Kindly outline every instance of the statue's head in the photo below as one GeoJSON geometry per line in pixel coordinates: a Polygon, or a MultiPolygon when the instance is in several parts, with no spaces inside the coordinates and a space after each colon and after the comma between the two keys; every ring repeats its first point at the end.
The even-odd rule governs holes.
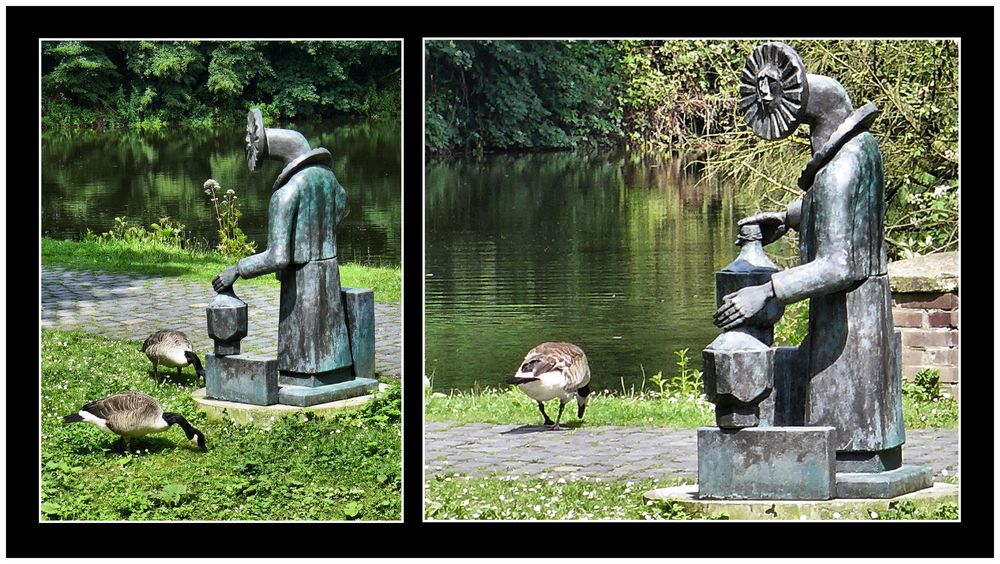
{"type": "Polygon", "coordinates": [[[771,140],[781,139],[791,134],[803,120],[810,92],[804,65],[798,54],[788,45],[778,42],[769,42],[756,47],[747,59],[741,76],[740,93],[740,109],[744,112],[747,123],[758,136],[771,140]]]}
{"type": "Polygon", "coordinates": [[[246,159],[248,167],[251,171],[256,171],[260,169],[262,161],[268,158],[266,130],[264,126],[262,113],[259,109],[253,108],[248,112],[245,142],[245,147],[246,159]]]}
{"type": "Polygon", "coordinates": [[[296,131],[287,129],[265,128],[261,111],[254,107],[248,112],[245,142],[245,149],[248,168],[252,171],[259,171],[263,161],[267,159],[279,160],[287,163],[310,151],[309,143],[302,134],[296,131]]]}
{"type": "Polygon", "coordinates": [[[740,109],[744,112],[747,123],[758,136],[770,140],[782,139],[790,135],[802,122],[815,126],[818,122],[827,121],[838,124],[853,112],[851,101],[846,91],[838,81],[826,76],[807,73],[803,62],[795,50],[785,43],[769,42],[756,47],[747,59],[741,76],[740,95],[740,109]]]}

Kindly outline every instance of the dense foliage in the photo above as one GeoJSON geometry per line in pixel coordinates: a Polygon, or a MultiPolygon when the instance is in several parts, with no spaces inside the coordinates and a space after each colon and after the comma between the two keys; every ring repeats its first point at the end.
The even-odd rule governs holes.
{"type": "Polygon", "coordinates": [[[466,41],[428,41],[426,63],[426,119],[427,147],[432,151],[448,151],[459,149],[475,152],[498,149],[544,149],[573,147],[583,143],[605,141],[620,132],[620,115],[612,90],[616,78],[613,72],[614,50],[612,42],[466,41]]]}
{"type": "Polygon", "coordinates": [[[351,41],[60,41],[42,43],[43,126],[47,128],[72,126],[137,127],[157,128],[170,123],[207,124],[219,121],[232,122],[252,106],[260,107],[269,121],[280,118],[318,118],[341,114],[358,114],[374,117],[399,114],[400,103],[399,42],[351,41]]]}
{"type": "MultiPolygon", "coordinates": [[[[750,40],[630,41],[432,41],[427,44],[426,145],[434,153],[574,147],[597,143],[616,144],[639,150],[676,150],[702,161],[710,175],[730,179],[763,208],[773,209],[801,195],[795,181],[809,156],[807,126],[779,143],[756,138],[738,112],[738,80],[746,57],[759,41],[750,40]]],[[[953,41],[831,41],[797,40],[788,42],[800,53],[808,72],[835,77],[848,90],[856,107],[873,101],[881,111],[872,128],[880,143],[886,168],[887,234],[892,259],[958,248],[958,45],[953,41]]]]}

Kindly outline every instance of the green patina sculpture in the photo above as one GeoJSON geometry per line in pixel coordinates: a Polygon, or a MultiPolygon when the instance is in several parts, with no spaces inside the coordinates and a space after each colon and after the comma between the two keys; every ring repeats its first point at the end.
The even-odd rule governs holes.
{"type": "Polygon", "coordinates": [[[281,160],[285,166],[274,182],[269,208],[267,249],[262,252],[243,259],[220,274],[212,283],[217,292],[229,288],[238,277],[251,278],[274,271],[281,283],[278,341],[278,367],[283,375],[304,375],[328,377],[351,366],[351,357],[341,293],[336,243],[336,229],[348,210],[346,193],[331,169],[332,157],[328,150],[321,148],[311,149],[301,133],[286,129],[264,128],[261,112],[255,108],[249,114],[246,140],[247,162],[251,170],[258,170],[264,159],[281,160]]]}
{"type": "Polygon", "coordinates": [[[832,77],[807,73],[797,53],[787,44],[772,42],[757,47],[747,60],[740,89],[742,110],[754,133],[769,140],[787,137],[802,123],[808,124],[812,156],[797,182],[806,193],[783,211],[759,213],[739,221],[741,228],[759,228],[760,244],[768,245],[790,229],[798,231],[801,264],[751,281],[721,297],[713,322],[725,331],[745,333],[743,340],[723,334],[706,352],[706,379],[722,399],[716,421],[726,432],[699,431],[705,438],[705,453],[699,447],[700,467],[700,488],[717,497],[793,499],[802,494],[783,487],[791,473],[799,472],[812,499],[831,497],[888,497],[930,486],[931,474],[927,468],[902,465],[902,446],[905,440],[901,395],[900,337],[893,327],[884,233],[885,201],[882,158],[875,138],[868,130],[878,111],[871,102],[855,110],[844,87],[832,77]],[[773,360],[760,352],[771,343],[747,343],[755,322],[771,303],[786,304],[809,299],[809,332],[800,347],[774,347],[773,360]],[[829,453],[801,450],[795,464],[785,464],[779,473],[759,461],[787,458],[788,450],[801,447],[789,438],[798,437],[803,427],[830,434],[829,453]],[[833,472],[805,472],[805,459],[818,469],[829,454],[833,472]],[[731,476],[755,476],[734,490],[731,476]],[[720,451],[733,467],[718,463],[720,451]],[[744,457],[751,443],[756,457],[744,457]],[[733,394],[747,388],[754,393],[733,394]]]}

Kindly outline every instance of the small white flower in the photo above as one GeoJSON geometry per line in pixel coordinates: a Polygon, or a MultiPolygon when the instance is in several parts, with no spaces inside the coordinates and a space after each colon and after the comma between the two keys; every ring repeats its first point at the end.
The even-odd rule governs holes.
{"type": "Polygon", "coordinates": [[[875,519],[879,517],[878,513],[874,511],[871,511],[870,513],[870,517],[873,519],[875,519]]]}
{"type": "Polygon", "coordinates": [[[535,505],[534,504],[533,509],[536,513],[541,511],[541,506],[539,505],[535,505]]]}
{"type": "Polygon", "coordinates": [[[835,519],[839,519],[841,518],[841,514],[839,512],[835,512],[834,511],[833,516],[835,519]]]}
{"type": "Polygon", "coordinates": [[[948,470],[946,469],[944,469],[941,471],[941,475],[944,476],[948,476],[949,474],[948,470]]]}

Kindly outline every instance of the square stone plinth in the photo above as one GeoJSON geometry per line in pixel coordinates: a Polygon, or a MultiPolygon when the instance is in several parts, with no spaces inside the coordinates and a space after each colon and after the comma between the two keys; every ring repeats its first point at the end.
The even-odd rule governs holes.
{"type": "Polygon", "coordinates": [[[899,468],[889,471],[869,473],[836,473],[836,497],[853,499],[860,498],[868,498],[883,499],[892,498],[919,490],[931,487],[933,483],[933,473],[930,468],[921,466],[905,465],[899,468]]]}
{"type": "Polygon", "coordinates": [[[365,395],[376,389],[378,385],[377,380],[365,378],[356,378],[345,382],[317,387],[291,386],[281,386],[277,396],[281,404],[303,407],[365,395]]]}
{"type": "Polygon", "coordinates": [[[822,500],[833,498],[836,492],[835,475],[835,456],[836,432],[833,427],[754,427],[734,431],[705,426],[697,431],[699,499],[822,500]]]}
{"type": "Polygon", "coordinates": [[[257,405],[270,405],[278,402],[279,396],[277,359],[273,357],[245,354],[220,356],[209,352],[206,356],[205,371],[206,390],[208,397],[220,400],[257,405]]]}
{"type": "Polygon", "coordinates": [[[342,297],[344,304],[345,318],[349,336],[352,359],[353,376],[357,378],[371,378],[374,374],[375,346],[375,310],[374,292],[370,289],[342,288],[342,297]]]}

